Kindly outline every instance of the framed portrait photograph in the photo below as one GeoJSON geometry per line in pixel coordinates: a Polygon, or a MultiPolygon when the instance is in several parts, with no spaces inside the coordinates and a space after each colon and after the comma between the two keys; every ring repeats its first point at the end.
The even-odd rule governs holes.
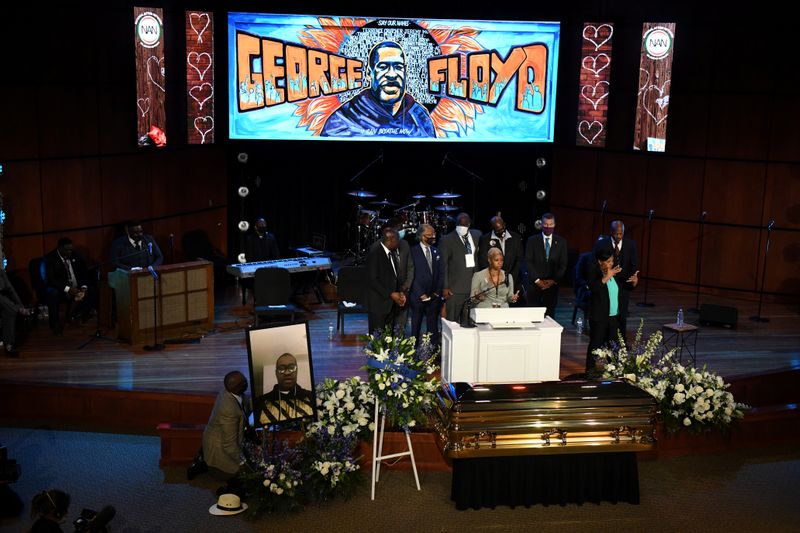
{"type": "Polygon", "coordinates": [[[263,327],[251,328],[246,331],[253,409],[254,425],[264,427],[314,417],[315,413],[314,381],[312,367],[310,338],[308,330],[308,323],[304,321],[292,324],[270,325],[263,327]]]}

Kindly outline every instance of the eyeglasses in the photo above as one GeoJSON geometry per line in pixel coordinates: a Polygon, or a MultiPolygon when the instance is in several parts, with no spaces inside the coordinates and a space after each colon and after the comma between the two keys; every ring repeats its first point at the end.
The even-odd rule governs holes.
{"type": "Polygon", "coordinates": [[[295,364],[290,364],[292,365],[280,366],[276,367],[276,372],[282,374],[291,374],[297,371],[297,365],[295,364]]]}

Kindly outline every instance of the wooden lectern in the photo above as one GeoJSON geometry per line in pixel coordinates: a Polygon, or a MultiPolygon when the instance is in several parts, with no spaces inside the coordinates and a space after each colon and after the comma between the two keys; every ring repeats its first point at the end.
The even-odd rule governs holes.
{"type": "MultiPolygon", "coordinates": [[[[159,340],[201,330],[209,330],[213,328],[214,311],[213,264],[207,261],[195,261],[184,263],[165,265],[154,268],[160,278],[156,280],[158,332],[159,340]]],[[[147,269],[130,271],[118,270],[108,273],[108,285],[115,290],[118,331],[118,337],[133,344],[141,344],[153,341],[153,287],[154,279],[147,269]]]]}

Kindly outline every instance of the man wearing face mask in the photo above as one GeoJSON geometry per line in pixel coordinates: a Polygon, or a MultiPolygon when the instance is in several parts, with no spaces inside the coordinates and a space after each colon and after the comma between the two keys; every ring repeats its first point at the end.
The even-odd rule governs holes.
{"type": "Polygon", "coordinates": [[[460,315],[463,310],[465,303],[470,296],[472,277],[476,269],[478,248],[481,236],[478,230],[470,229],[471,220],[468,214],[460,213],[457,217],[455,230],[447,235],[441,242],[440,249],[441,258],[444,265],[443,274],[444,278],[442,294],[447,301],[445,312],[445,316],[449,321],[460,322],[460,315]]]}
{"type": "Polygon", "coordinates": [[[443,269],[441,259],[438,251],[434,246],[436,239],[436,233],[433,227],[427,224],[421,224],[418,230],[420,243],[412,247],[411,251],[415,272],[414,280],[411,285],[409,297],[409,305],[411,309],[411,335],[416,337],[418,346],[421,339],[421,328],[423,316],[425,317],[427,332],[431,334],[431,341],[435,344],[439,342],[439,320],[442,302],[443,276],[443,269]]]}
{"type": "Polygon", "coordinates": [[[532,307],[547,307],[546,314],[554,319],[557,302],[559,284],[563,278],[567,267],[567,243],[565,239],[554,234],[556,222],[555,217],[552,213],[545,213],[541,218],[541,232],[529,238],[526,245],[525,257],[530,283],[528,291],[528,305],[532,307]]]}
{"type": "Polygon", "coordinates": [[[499,214],[490,220],[491,231],[484,234],[480,239],[478,259],[478,270],[485,269],[489,267],[488,258],[488,253],[490,248],[498,248],[503,252],[504,260],[503,270],[510,274],[515,283],[519,283],[519,271],[523,255],[523,247],[520,235],[507,229],[503,219],[499,214]]]}
{"type": "Polygon", "coordinates": [[[280,259],[280,255],[276,239],[273,234],[266,231],[267,226],[264,217],[258,217],[254,223],[254,233],[248,237],[245,246],[245,256],[247,262],[256,262],[280,259]]]}
{"type": "Polygon", "coordinates": [[[159,266],[164,262],[163,254],[152,236],[145,235],[141,223],[137,221],[131,221],[125,224],[126,235],[113,241],[111,249],[111,264],[118,269],[127,270],[134,268],[143,268],[159,266]]]}

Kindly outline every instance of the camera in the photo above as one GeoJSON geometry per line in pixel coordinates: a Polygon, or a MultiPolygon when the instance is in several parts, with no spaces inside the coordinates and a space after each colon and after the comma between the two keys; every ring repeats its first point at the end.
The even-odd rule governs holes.
{"type": "Polygon", "coordinates": [[[116,512],[113,506],[108,505],[104,507],[99,512],[89,509],[84,508],[81,512],[80,516],[73,521],[74,531],[77,533],[89,532],[96,533],[102,533],[107,531],[106,527],[110,521],[114,518],[116,512]]]}
{"type": "Polygon", "coordinates": [[[15,459],[8,459],[7,450],[6,446],[0,446],[0,483],[7,483],[5,484],[16,482],[19,478],[21,474],[21,468],[15,459]]]}

